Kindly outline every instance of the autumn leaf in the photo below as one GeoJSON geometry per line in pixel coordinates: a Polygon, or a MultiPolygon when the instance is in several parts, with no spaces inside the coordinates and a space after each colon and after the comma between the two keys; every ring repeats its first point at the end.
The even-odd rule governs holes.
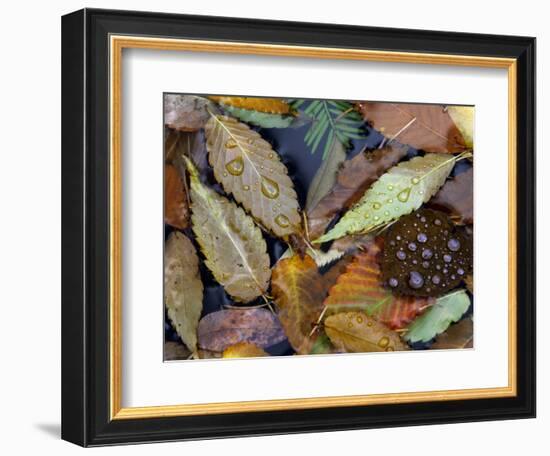
{"type": "Polygon", "coordinates": [[[468,148],[474,148],[474,114],[475,108],[470,106],[448,106],[448,111],[455,124],[461,133],[468,148]]]}
{"type": "Polygon", "coordinates": [[[165,341],[164,346],[164,361],[186,360],[190,357],[191,353],[186,347],[186,346],[181,343],[172,341],[165,341]]]}
{"type": "Polygon", "coordinates": [[[464,281],[469,292],[473,294],[474,292],[474,286],[473,275],[471,274],[464,279],[464,281]]]}
{"type": "Polygon", "coordinates": [[[448,330],[437,337],[436,342],[430,347],[433,349],[456,349],[473,348],[473,322],[471,318],[466,318],[451,326],[448,330]]]}
{"type": "Polygon", "coordinates": [[[470,169],[447,181],[443,186],[429,202],[429,207],[434,209],[443,211],[449,214],[454,221],[459,224],[473,224],[473,168],[470,169]]]}
{"type": "Polygon", "coordinates": [[[216,180],[221,183],[225,191],[230,194],[264,227],[280,237],[285,237],[300,230],[301,218],[298,211],[297,196],[290,178],[287,169],[269,143],[246,125],[233,118],[224,116],[212,116],[205,128],[210,163],[213,167],[216,180]]]}
{"type": "Polygon", "coordinates": [[[422,315],[412,322],[404,336],[404,339],[412,343],[419,342],[427,342],[446,330],[453,323],[459,321],[470,306],[470,300],[467,294],[464,290],[459,290],[437,299],[436,303],[432,306],[422,315]]]}
{"type": "Polygon", "coordinates": [[[182,179],[179,173],[175,167],[171,165],[165,165],[165,174],[164,219],[165,223],[179,229],[184,229],[187,227],[189,219],[189,211],[186,191],[183,185],[182,179]]]}
{"type": "Polygon", "coordinates": [[[310,334],[319,317],[325,292],[315,261],[308,255],[302,257],[295,255],[290,258],[279,261],[273,269],[271,287],[279,318],[291,345],[298,354],[307,354],[311,348],[310,334]]]}
{"type": "Polygon", "coordinates": [[[264,294],[267,289],[270,276],[270,262],[265,241],[260,230],[249,216],[240,207],[201,183],[196,169],[189,159],[185,158],[190,177],[190,189],[193,229],[197,240],[206,259],[204,263],[230,296],[241,302],[248,302],[264,294]]]}
{"type": "Polygon", "coordinates": [[[453,153],[462,152],[469,148],[466,143],[465,139],[453,120],[446,106],[440,105],[394,103],[362,102],[359,107],[364,119],[370,123],[373,127],[389,138],[397,138],[399,142],[427,152],[444,153],[453,153]]]}
{"type": "Polygon", "coordinates": [[[368,188],[385,172],[406,156],[408,148],[396,143],[377,150],[360,153],[353,158],[344,162],[332,184],[330,191],[324,193],[323,197],[317,199],[307,206],[308,229],[310,238],[315,239],[323,234],[326,228],[339,212],[350,207],[360,199],[368,188]]]}
{"type": "Polygon", "coordinates": [[[291,115],[287,115],[271,114],[258,111],[250,110],[229,106],[224,106],[224,111],[231,116],[237,118],[243,122],[263,128],[287,128],[293,126],[296,122],[296,118],[291,115]]]}
{"type": "Polygon", "coordinates": [[[344,312],[326,318],[324,322],[324,326],[326,333],[335,347],[344,351],[354,353],[369,352],[392,351],[402,351],[408,349],[406,345],[402,343],[398,334],[382,324],[362,312],[344,312]]]}
{"type": "Polygon", "coordinates": [[[323,331],[317,334],[313,343],[311,350],[309,354],[329,354],[340,353],[343,351],[336,349],[326,334],[323,329],[323,331]]]}
{"type": "Polygon", "coordinates": [[[198,336],[199,346],[203,349],[216,352],[222,352],[229,347],[242,342],[253,344],[263,349],[281,342],[286,338],[285,334],[277,317],[267,310],[262,308],[251,308],[247,309],[226,309],[208,314],[200,320],[198,328],[198,336]]]}
{"type": "Polygon", "coordinates": [[[192,243],[185,235],[179,232],[173,232],[169,236],[165,246],[164,271],[164,297],[169,319],[182,340],[191,351],[196,354],[197,350],[197,343],[196,332],[203,305],[203,285],[199,275],[198,258],[192,243]]]}
{"type": "Polygon", "coordinates": [[[328,297],[323,301],[326,308],[326,315],[336,314],[340,312],[361,311],[381,322],[393,329],[403,328],[436,301],[432,298],[420,298],[395,296],[383,286],[380,267],[377,258],[380,253],[380,247],[373,242],[363,251],[358,252],[353,259],[347,266],[345,272],[339,276],[335,285],[330,288],[328,297]]]}
{"type": "Polygon", "coordinates": [[[242,358],[257,357],[261,357],[270,356],[265,351],[256,345],[248,342],[241,342],[230,346],[225,349],[222,356],[224,358],[242,358]]]}
{"type": "Polygon", "coordinates": [[[183,131],[196,131],[204,127],[210,116],[208,110],[214,105],[208,99],[192,95],[186,95],[166,94],[164,97],[164,122],[166,126],[173,129],[183,131]]]}
{"type": "Polygon", "coordinates": [[[240,97],[228,96],[211,96],[208,98],[224,106],[228,106],[243,109],[273,114],[292,114],[292,110],[289,104],[283,100],[275,98],[240,97]]]}
{"type": "Polygon", "coordinates": [[[416,157],[408,161],[402,162],[392,168],[378,179],[365,193],[355,206],[350,209],[329,232],[314,241],[320,243],[340,238],[348,234],[367,233],[414,211],[431,198],[443,184],[457,161],[463,156],[450,156],[442,154],[427,154],[422,157],[416,157]]]}

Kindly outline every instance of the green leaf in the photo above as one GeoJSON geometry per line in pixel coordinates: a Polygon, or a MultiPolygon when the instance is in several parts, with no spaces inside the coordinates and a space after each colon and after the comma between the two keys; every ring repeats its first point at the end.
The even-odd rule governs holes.
{"type": "Polygon", "coordinates": [[[417,157],[393,167],[383,175],[367,190],[363,196],[342,218],[329,232],[313,242],[320,243],[340,238],[348,234],[367,233],[383,226],[417,209],[431,198],[443,184],[460,156],[451,156],[440,154],[427,154],[422,157],[417,157]]]}
{"type": "Polygon", "coordinates": [[[294,116],[288,115],[273,114],[233,107],[225,104],[223,107],[226,112],[244,122],[264,128],[286,128],[290,126],[295,119],[294,116]]]}
{"type": "Polygon", "coordinates": [[[465,290],[460,290],[437,299],[436,304],[432,306],[422,315],[415,320],[408,328],[408,330],[403,337],[409,342],[427,342],[443,332],[453,323],[459,321],[470,306],[470,300],[465,290]]]}

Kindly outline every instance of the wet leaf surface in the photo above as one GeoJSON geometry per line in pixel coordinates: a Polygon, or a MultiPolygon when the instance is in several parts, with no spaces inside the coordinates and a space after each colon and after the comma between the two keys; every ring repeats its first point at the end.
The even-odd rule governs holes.
{"type": "Polygon", "coordinates": [[[165,190],[164,200],[165,204],[164,209],[164,219],[166,223],[181,230],[185,229],[188,225],[189,221],[189,212],[187,196],[182,179],[177,169],[171,165],[165,165],[165,174],[164,178],[165,190]]]}

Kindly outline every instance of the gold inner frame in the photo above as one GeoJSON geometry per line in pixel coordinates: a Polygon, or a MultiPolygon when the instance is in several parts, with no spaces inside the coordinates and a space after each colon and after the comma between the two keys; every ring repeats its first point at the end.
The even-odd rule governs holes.
{"type": "Polygon", "coordinates": [[[516,272],[517,251],[516,246],[516,157],[517,81],[516,77],[517,59],[461,55],[450,55],[299,46],[175,39],[111,35],[110,40],[110,272],[110,408],[111,419],[151,418],[245,412],[267,411],[365,405],[509,397],[517,395],[517,340],[516,329],[517,307],[516,272]],[[121,138],[122,50],[131,48],[170,51],[188,51],[218,53],[247,54],[312,58],[358,60],[479,67],[503,68],[508,70],[508,179],[509,186],[508,203],[509,214],[508,227],[508,272],[509,278],[508,301],[508,385],[504,387],[362,395],[268,400],[123,408],[121,403],[122,383],[121,361],[122,297],[122,267],[121,244],[122,222],[121,193],[122,187],[121,138]]]}

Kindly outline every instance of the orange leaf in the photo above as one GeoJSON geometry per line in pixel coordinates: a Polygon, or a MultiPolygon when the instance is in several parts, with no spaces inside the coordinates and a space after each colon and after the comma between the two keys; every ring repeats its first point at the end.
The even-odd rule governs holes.
{"type": "Polygon", "coordinates": [[[175,167],[171,165],[165,165],[165,202],[164,219],[167,224],[179,229],[184,229],[188,226],[189,218],[189,211],[186,192],[181,178],[179,173],[175,167]]]}
{"type": "Polygon", "coordinates": [[[302,259],[299,255],[280,260],[273,269],[272,276],[272,292],[277,309],[279,318],[291,345],[298,354],[308,354],[311,348],[310,334],[323,308],[323,299],[326,293],[321,276],[318,271],[315,261],[307,254],[302,259]]]}
{"type": "Polygon", "coordinates": [[[389,138],[396,137],[399,142],[427,152],[452,153],[465,151],[468,147],[463,136],[450,115],[444,105],[382,103],[372,102],[363,102],[359,104],[359,108],[365,120],[369,122],[374,128],[389,138]]]}
{"type": "Polygon", "coordinates": [[[223,105],[226,105],[242,109],[252,110],[272,114],[291,114],[291,107],[284,101],[279,99],[269,98],[241,97],[221,96],[209,96],[211,100],[223,105]]]}
{"type": "Polygon", "coordinates": [[[343,312],[358,311],[363,311],[393,329],[399,329],[404,327],[429,306],[435,302],[435,298],[422,298],[393,296],[391,292],[383,287],[381,277],[381,270],[376,260],[381,248],[372,242],[364,251],[358,253],[352,262],[347,266],[346,271],[338,279],[336,284],[330,289],[329,294],[324,303],[327,308],[327,315],[343,312]]]}

